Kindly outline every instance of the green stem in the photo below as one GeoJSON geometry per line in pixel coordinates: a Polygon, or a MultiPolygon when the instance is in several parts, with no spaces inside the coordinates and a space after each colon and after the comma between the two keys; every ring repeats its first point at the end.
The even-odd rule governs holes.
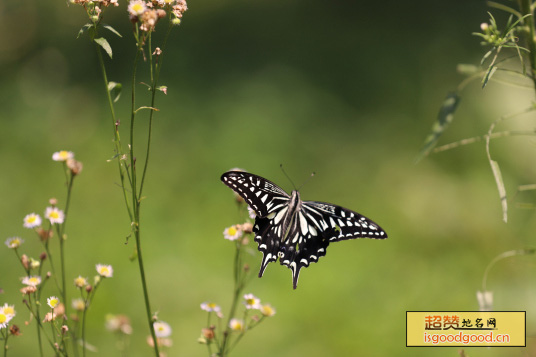
{"type": "Polygon", "coordinates": [[[82,356],[86,357],[86,348],[85,329],[86,314],[88,307],[88,302],[86,299],[85,303],[85,307],[82,316],[82,332],[81,330],[82,338],[82,356]]]}
{"type": "Polygon", "coordinates": [[[155,356],[158,357],[160,356],[158,348],[158,345],[153,323],[152,314],[151,312],[149,298],[147,285],[145,275],[143,260],[142,256],[141,241],[139,226],[136,229],[135,234],[138,260],[144,296],[147,319],[149,323],[150,332],[153,339],[154,344],[155,356]]]}
{"type": "Polygon", "coordinates": [[[7,350],[8,346],[7,345],[7,341],[9,336],[9,332],[7,332],[7,327],[2,333],[4,340],[4,357],[7,357],[7,350]],[[3,332],[6,331],[5,333],[3,332]]]}
{"type": "Polygon", "coordinates": [[[36,306],[36,310],[35,317],[37,321],[36,321],[38,340],[39,349],[40,353],[40,356],[43,357],[43,351],[41,335],[40,326],[41,328],[40,319],[40,315],[38,306],[36,306]]]}
{"type": "Polygon", "coordinates": [[[241,257],[240,257],[242,242],[238,239],[236,248],[234,264],[234,292],[231,307],[227,321],[226,328],[223,334],[223,339],[222,344],[220,350],[220,355],[221,357],[225,356],[226,352],[227,345],[231,334],[230,322],[233,317],[235,313],[241,291],[243,287],[243,282],[240,276],[240,265],[241,257]]]}
{"type": "MultiPolygon", "coordinates": [[[[109,88],[109,84],[103,58],[102,52],[100,46],[95,42],[95,47],[102,75],[106,93],[107,99],[111,114],[113,133],[114,131],[114,138],[115,150],[117,157],[118,168],[120,177],[121,185],[123,196],[129,217],[131,222],[133,219],[132,212],[128,198],[127,191],[125,185],[125,179],[122,164],[122,159],[123,153],[121,145],[119,132],[118,125],[116,118],[113,102],[109,88]]],[[[96,33],[96,27],[95,30],[96,33]]]]}
{"type": "MultiPolygon", "coordinates": [[[[166,46],[171,30],[173,26],[170,19],[167,32],[164,39],[162,47],[162,53],[157,57],[157,61],[154,65],[156,69],[154,76],[153,76],[153,60],[151,42],[151,37],[149,34],[149,54],[151,66],[150,65],[151,84],[152,82],[151,93],[151,108],[155,108],[155,103],[156,89],[159,78],[159,76],[162,66],[163,57],[166,46]]],[[[151,109],[149,116],[149,123],[146,155],[139,191],[139,197],[141,197],[145,180],[149,159],[151,143],[153,118],[154,114],[154,109],[151,109]]]]}
{"type": "Polygon", "coordinates": [[[520,9],[523,15],[531,14],[523,20],[528,29],[528,35],[527,42],[528,48],[530,52],[529,56],[531,67],[531,77],[534,84],[535,92],[536,90],[536,45],[535,32],[536,34],[535,26],[535,22],[533,17],[533,13],[531,9],[531,0],[520,0],[519,3],[520,9]]]}
{"type": "Polygon", "coordinates": [[[131,165],[130,169],[131,175],[131,185],[134,220],[131,224],[135,234],[136,244],[137,256],[144,297],[145,306],[148,324],[153,341],[155,356],[158,357],[160,356],[156,334],[154,329],[152,316],[146,279],[141,246],[140,223],[140,201],[137,196],[136,170],[134,152],[134,126],[136,110],[135,105],[135,92],[137,65],[142,49],[139,43],[135,58],[132,79],[132,107],[130,129],[130,161],[131,165]]]}

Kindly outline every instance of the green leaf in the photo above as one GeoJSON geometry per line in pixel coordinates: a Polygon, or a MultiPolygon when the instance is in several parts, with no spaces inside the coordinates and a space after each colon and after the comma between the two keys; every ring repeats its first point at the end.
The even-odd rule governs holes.
{"type": "Polygon", "coordinates": [[[507,220],[507,200],[506,191],[503,180],[502,176],[501,171],[498,164],[496,160],[490,160],[490,163],[492,170],[496,183],[498,190],[502,208],[503,214],[503,220],[506,224],[507,220]]]}
{"type": "Polygon", "coordinates": [[[108,42],[105,38],[100,37],[93,40],[99,45],[106,51],[110,58],[112,58],[112,51],[111,47],[108,42]]]}
{"type": "Polygon", "coordinates": [[[118,101],[120,97],[122,89],[122,84],[111,81],[108,84],[108,91],[109,91],[114,103],[118,101]]]}
{"type": "Polygon", "coordinates": [[[484,55],[481,60],[480,65],[482,65],[489,56],[494,52],[496,48],[495,47],[493,48],[484,55]]]}
{"type": "Polygon", "coordinates": [[[522,16],[522,14],[514,9],[505,5],[492,1],[487,1],[487,5],[494,8],[508,12],[515,15],[517,18],[521,18],[522,16]]]}
{"type": "Polygon", "coordinates": [[[118,37],[122,38],[122,35],[116,30],[111,26],[109,25],[103,25],[104,28],[107,29],[118,36],[118,37]]]}
{"type": "Polygon", "coordinates": [[[488,82],[496,71],[497,70],[497,66],[490,66],[487,72],[482,81],[482,89],[484,89],[488,82]]]}
{"type": "Polygon", "coordinates": [[[83,26],[82,27],[79,31],[76,38],[78,39],[83,33],[91,27],[94,25],[88,23],[83,26]]]}
{"type": "Polygon", "coordinates": [[[423,146],[415,160],[415,163],[419,162],[423,157],[428,155],[435,145],[442,134],[452,121],[454,116],[454,114],[461,99],[456,92],[448,94],[442,105],[438,114],[437,122],[434,125],[430,134],[426,138],[424,142],[423,146]]]}

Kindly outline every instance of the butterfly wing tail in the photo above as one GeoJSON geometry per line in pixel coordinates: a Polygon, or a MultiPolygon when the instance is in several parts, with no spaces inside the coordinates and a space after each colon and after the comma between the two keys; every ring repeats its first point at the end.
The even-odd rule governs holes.
{"type": "Polygon", "coordinates": [[[270,228],[270,220],[266,218],[261,218],[256,218],[253,231],[255,235],[255,240],[258,244],[258,250],[263,253],[263,260],[262,260],[258,276],[262,277],[268,263],[276,261],[278,257],[279,247],[279,239],[270,228]]]}

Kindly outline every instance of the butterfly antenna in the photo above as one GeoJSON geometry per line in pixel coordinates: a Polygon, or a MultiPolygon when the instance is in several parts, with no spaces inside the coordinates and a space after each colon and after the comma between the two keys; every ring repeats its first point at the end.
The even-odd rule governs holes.
{"type": "Polygon", "coordinates": [[[291,183],[294,189],[295,191],[296,189],[296,187],[294,183],[286,172],[283,168],[283,164],[280,164],[280,168],[284,174],[291,183]]]}
{"type": "Polygon", "coordinates": [[[303,186],[315,175],[315,172],[312,172],[311,174],[298,189],[299,192],[303,186]]]}

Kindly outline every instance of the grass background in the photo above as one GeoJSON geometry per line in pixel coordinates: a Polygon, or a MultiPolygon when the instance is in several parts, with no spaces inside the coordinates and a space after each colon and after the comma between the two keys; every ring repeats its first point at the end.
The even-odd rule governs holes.
{"type": "MultiPolygon", "coordinates": [[[[173,32],[161,77],[170,92],[158,99],[153,146],[142,214],[142,239],[152,306],[172,326],[174,343],[169,356],[204,356],[207,349],[195,342],[207,318],[198,305],[207,299],[223,305],[225,315],[231,299],[233,247],[222,235],[223,228],[241,221],[230,190],[218,181],[222,172],[237,166],[268,178],[290,191],[292,187],[278,167],[282,163],[298,187],[313,170],[318,174],[301,189],[302,198],[338,203],[374,219],[390,234],[387,241],[358,240],[333,244],[321,262],[302,271],[299,288],[292,292],[290,270],[271,263],[262,279],[254,279],[247,289],[277,308],[277,315],[248,334],[236,349],[235,356],[403,356],[456,356],[457,348],[405,348],[405,310],[475,310],[485,266],[497,255],[507,250],[534,246],[534,211],[511,208],[508,225],[502,222],[498,196],[482,143],[433,156],[414,166],[413,161],[445,97],[463,78],[454,72],[457,62],[477,63],[484,52],[472,34],[487,17],[484,1],[349,2],[208,0],[191,3],[180,28],[173,32]]],[[[0,23],[5,35],[0,44],[0,160],[3,172],[0,176],[0,231],[5,238],[18,235],[27,240],[21,251],[36,258],[41,251],[35,237],[22,227],[22,216],[31,212],[43,213],[50,197],[66,200],[62,166],[51,161],[53,151],[72,150],[85,168],[76,180],[67,230],[67,277],[93,276],[95,263],[113,264],[115,277],[104,282],[89,313],[88,342],[99,347],[100,355],[115,356],[114,337],[103,328],[106,313],[124,313],[132,318],[131,356],[145,356],[151,353],[145,342],[147,331],[137,264],[128,260],[134,250],[133,240],[125,244],[130,225],[123,205],[115,163],[106,162],[113,154],[111,123],[94,51],[86,37],[75,39],[86,19],[82,8],[61,2],[22,0],[0,4],[0,23]]],[[[535,264],[533,255],[498,262],[488,278],[488,289],[493,290],[495,310],[527,310],[527,348],[466,349],[468,356],[534,355],[535,264]]],[[[492,84],[483,92],[476,82],[465,91],[455,121],[442,139],[443,143],[485,133],[493,119],[529,105],[534,93],[492,84]]],[[[18,314],[14,322],[23,328],[23,336],[10,341],[12,357],[36,355],[35,326],[23,326],[28,317],[20,300],[20,278],[24,274],[13,253],[4,247],[0,252],[0,303],[15,303],[18,314]]],[[[124,3],[106,13],[105,21],[123,33],[123,40],[106,33],[114,51],[114,61],[107,61],[110,80],[123,82],[126,88],[117,109],[125,130],[129,107],[128,84],[134,50],[124,3]]],[[[493,142],[493,155],[501,165],[509,194],[519,185],[534,182],[534,140],[530,136],[493,142]]],[[[532,118],[525,115],[502,128],[530,127],[532,118]]],[[[515,197],[518,202],[534,202],[530,193],[515,197]]],[[[145,118],[141,114],[138,141],[143,139],[145,118]]],[[[250,259],[255,271],[261,259],[258,252],[250,259]]],[[[144,94],[140,85],[140,106],[144,94]]]]}

